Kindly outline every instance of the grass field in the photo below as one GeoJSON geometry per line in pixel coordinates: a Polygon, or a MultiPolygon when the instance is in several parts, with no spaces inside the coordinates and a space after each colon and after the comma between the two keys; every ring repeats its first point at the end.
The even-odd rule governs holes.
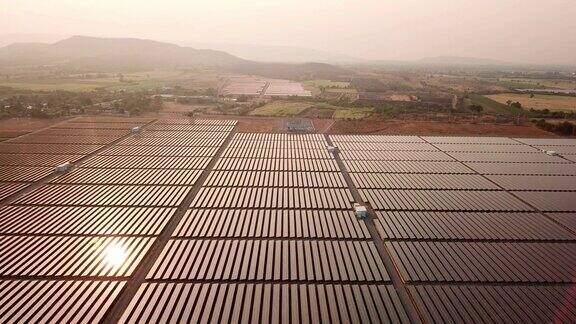
{"type": "Polygon", "coordinates": [[[535,94],[532,99],[529,94],[505,93],[503,94],[491,95],[486,97],[501,103],[505,103],[509,100],[513,102],[520,102],[525,109],[535,108],[536,109],[547,109],[555,111],[576,111],[576,97],[564,96],[535,94]]]}
{"type": "Polygon", "coordinates": [[[255,109],[249,115],[273,117],[287,117],[298,116],[309,117],[313,116],[318,117],[318,112],[323,111],[323,116],[339,119],[359,119],[364,118],[370,115],[374,112],[374,108],[362,107],[358,108],[352,107],[340,107],[325,103],[309,102],[274,101],[265,105],[265,106],[255,109]]]}
{"type": "Polygon", "coordinates": [[[336,110],[335,111],[333,117],[333,118],[338,119],[361,119],[369,116],[374,112],[374,108],[340,108],[336,110]]]}
{"type": "Polygon", "coordinates": [[[476,94],[469,94],[467,99],[466,97],[464,100],[465,107],[473,104],[482,106],[484,110],[482,112],[503,115],[516,115],[523,112],[523,109],[511,107],[505,104],[506,100],[502,103],[494,100],[485,96],[480,95],[476,94]]]}
{"type": "Polygon", "coordinates": [[[257,108],[249,114],[257,116],[282,117],[295,116],[299,114],[305,110],[313,106],[313,104],[304,102],[273,101],[261,107],[257,108]]]}
{"type": "Polygon", "coordinates": [[[74,92],[78,92],[89,91],[105,87],[112,84],[108,84],[101,82],[69,82],[63,81],[61,82],[54,81],[50,82],[43,83],[25,82],[8,82],[0,83],[0,86],[8,87],[13,89],[20,90],[45,91],[53,91],[60,90],[74,92]]]}
{"type": "Polygon", "coordinates": [[[541,79],[516,78],[500,78],[499,82],[509,87],[514,88],[522,89],[531,88],[550,88],[572,90],[576,89],[576,81],[568,80],[541,79]]]}

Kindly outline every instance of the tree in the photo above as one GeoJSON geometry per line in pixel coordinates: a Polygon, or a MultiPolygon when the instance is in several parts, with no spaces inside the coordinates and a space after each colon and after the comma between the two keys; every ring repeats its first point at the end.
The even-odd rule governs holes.
{"type": "Polygon", "coordinates": [[[471,106],[470,104],[468,108],[473,111],[478,113],[482,112],[484,108],[480,105],[472,104],[471,106]]]}

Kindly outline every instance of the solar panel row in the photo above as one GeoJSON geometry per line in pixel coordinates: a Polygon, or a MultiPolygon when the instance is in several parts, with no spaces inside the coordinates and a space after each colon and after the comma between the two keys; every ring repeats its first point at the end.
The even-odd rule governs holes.
{"type": "Polygon", "coordinates": [[[342,151],[341,157],[362,197],[376,209],[375,225],[422,319],[426,322],[573,322],[576,318],[573,292],[562,283],[572,283],[576,257],[576,195],[573,178],[576,173],[576,164],[569,162],[576,140],[542,140],[499,138],[425,137],[374,136],[347,136],[335,135],[330,138],[342,151]],[[545,154],[542,150],[556,150],[561,156],[545,154]],[[439,151],[427,150],[425,145],[431,145],[439,151]],[[563,213],[543,214],[547,211],[563,211],[563,213]]]}
{"type": "MultiPolygon", "coordinates": [[[[59,176],[18,198],[10,205],[0,209],[0,278],[5,286],[23,287],[17,296],[8,291],[0,290],[0,317],[2,322],[25,322],[33,317],[39,322],[55,322],[74,319],[84,322],[99,322],[121,292],[126,280],[130,279],[175,213],[177,208],[182,202],[228,133],[213,132],[191,139],[186,131],[170,131],[170,137],[164,137],[163,124],[153,124],[160,134],[148,137],[149,131],[136,134],[88,159],[71,171],[59,176]],[[36,312],[30,307],[41,299],[61,306],[56,315],[40,302],[36,312]],[[50,296],[43,295],[51,289],[63,289],[50,296]],[[17,298],[17,305],[10,299],[17,298]],[[146,156],[155,153],[162,156],[146,156]],[[36,283],[32,287],[26,283],[36,283]],[[166,145],[169,141],[175,145],[166,145]]],[[[90,118],[59,125],[47,131],[64,130],[69,134],[100,130],[119,131],[142,124],[105,118],[103,122],[90,118]]],[[[47,152],[57,151],[67,147],[60,144],[42,144],[47,152]]],[[[233,126],[217,126],[225,122],[208,123],[197,126],[208,129],[233,126]]],[[[15,169],[4,177],[13,177],[24,171],[15,169]]],[[[83,141],[86,137],[70,135],[70,138],[83,141]]]]}
{"type": "MultiPolygon", "coordinates": [[[[0,209],[0,322],[94,322],[115,319],[125,322],[395,322],[406,322],[415,317],[427,322],[572,322],[576,320],[572,271],[576,266],[576,195],[571,179],[576,173],[576,164],[567,160],[576,142],[495,138],[341,135],[330,136],[342,153],[330,154],[324,135],[236,134],[229,140],[235,121],[171,119],[155,121],[142,131],[105,150],[0,209]],[[351,209],[354,198],[368,200],[375,211],[367,221],[356,218],[351,209]],[[539,151],[548,147],[560,148],[561,157],[539,151]]],[[[48,151],[29,154],[1,153],[0,164],[16,166],[0,177],[15,192],[41,177],[59,158],[50,147],[67,147],[67,136],[78,139],[69,145],[84,145],[83,140],[105,143],[106,134],[129,134],[130,125],[146,123],[151,120],[151,119],[83,118],[46,130],[48,142],[25,142],[10,145],[42,145],[48,151]]]]}

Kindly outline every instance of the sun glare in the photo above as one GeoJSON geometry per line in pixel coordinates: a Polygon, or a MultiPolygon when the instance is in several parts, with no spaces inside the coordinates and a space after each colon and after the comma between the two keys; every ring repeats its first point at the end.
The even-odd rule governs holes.
{"type": "Polygon", "coordinates": [[[122,265],[126,258],[126,253],[125,248],[121,245],[117,243],[112,243],[105,249],[104,254],[104,261],[109,265],[113,267],[118,267],[122,265]]]}

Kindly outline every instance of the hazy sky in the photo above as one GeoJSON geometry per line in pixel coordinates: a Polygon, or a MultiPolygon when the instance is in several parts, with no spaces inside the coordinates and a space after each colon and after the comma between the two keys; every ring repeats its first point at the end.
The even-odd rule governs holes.
{"type": "Polygon", "coordinates": [[[447,55],[492,58],[518,62],[547,63],[576,63],[576,0],[307,0],[36,0],[0,0],[0,34],[31,34],[80,35],[126,37],[139,37],[159,40],[236,43],[299,46],[331,51],[369,59],[415,59],[423,57],[447,55]]]}

